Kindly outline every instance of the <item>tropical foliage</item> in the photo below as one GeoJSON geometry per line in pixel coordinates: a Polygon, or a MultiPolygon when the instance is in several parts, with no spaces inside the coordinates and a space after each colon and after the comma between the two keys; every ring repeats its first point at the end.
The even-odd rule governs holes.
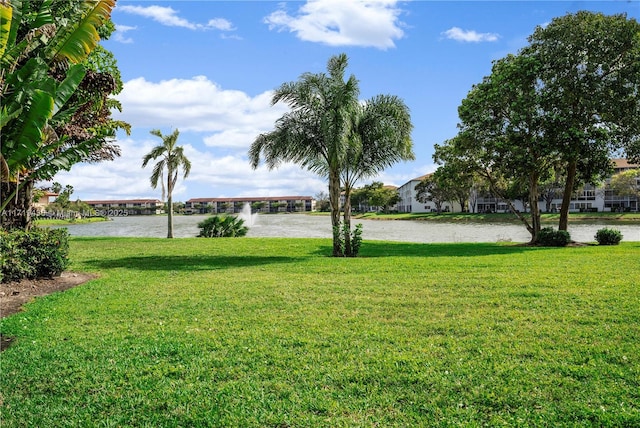
{"type": "Polygon", "coordinates": [[[3,226],[26,228],[30,226],[30,212],[33,186],[36,181],[51,179],[59,170],[68,170],[77,162],[109,160],[119,155],[119,148],[112,143],[117,129],[129,130],[128,124],[110,119],[111,108],[119,108],[119,104],[108,97],[122,88],[114,58],[103,50],[92,56],[100,39],[99,32],[108,37],[109,19],[116,0],[88,0],[75,2],[33,1],[0,1],[0,94],[3,100],[0,112],[2,184],[2,210],[6,215],[2,217],[3,226]]]}
{"type": "Polygon", "coordinates": [[[413,155],[410,134],[412,128],[408,108],[398,97],[379,95],[363,103],[358,100],[359,88],[357,79],[352,75],[345,80],[345,71],[349,61],[344,53],[328,59],[328,73],[304,73],[298,81],[285,83],[275,90],[272,103],[284,102],[292,109],[275,122],[275,130],[257,136],[249,151],[249,158],[253,168],[257,168],[262,157],[270,170],[285,162],[293,162],[327,178],[333,232],[333,256],[352,256],[350,225],[351,205],[350,196],[355,182],[362,178],[374,176],[384,168],[400,160],[412,159],[413,155]],[[340,227],[340,197],[344,189],[344,218],[346,227],[340,227]],[[345,246],[340,245],[342,239],[345,246]]]}
{"type": "Polygon", "coordinates": [[[150,180],[153,188],[157,188],[158,184],[161,183],[163,201],[167,195],[168,229],[167,238],[173,238],[173,209],[172,194],[177,181],[179,170],[182,169],[183,173],[183,178],[187,178],[191,169],[191,163],[184,153],[184,147],[176,145],[179,134],[177,129],[170,135],[163,135],[160,130],[155,129],[150,133],[162,139],[162,144],[156,146],[147,154],[143,158],[142,168],[146,167],[150,161],[160,159],[154,166],[150,180]],[[165,169],[166,171],[166,187],[164,179],[165,169]]]}
{"type": "Polygon", "coordinates": [[[232,237],[241,237],[246,235],[248,231],[248,227],[244,226],[244,219],[235,216],[223,215],[217,215],[208,218],[197,224],[200,229],[200,233],[196,236],[201,237],[213,238],[232,237]]]}

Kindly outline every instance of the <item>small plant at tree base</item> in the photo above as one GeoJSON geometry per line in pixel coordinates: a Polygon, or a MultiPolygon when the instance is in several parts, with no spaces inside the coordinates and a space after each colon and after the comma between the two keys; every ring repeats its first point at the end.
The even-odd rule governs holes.
{"type": "Polygon", "coordinates": [[[362,232],[363,224],[357,224],[353,231],[349,232],[347,226],[339,222],[339,225],[333,228],[334,238],[334,242],[339,242],[340,252],[340,256],[351,257],[355,257],[358,255],[362,242],[362,232]],[[344,238],[344,236],[349,233],[350,235],[350,239],[351,249],[350,253],[347,253],[344,238]]]}
{"type": "Polygon", "coordinates": [[[355,226],[355,228],[352,233],[351,240],[352,252],[352,256],[355,257],[358,255],[362,242],[362,233],[363,225],[360,223],[355,226]]]}
{"type": "Polygon", "coordinates": [[[536,243],[542,246],[548,246],[563,247],[568,245],[571,241],[569,232],[562,230],[555,230],[551,227],[547,227],[540,230],[536,243]]]}
{"type": "Polygon", "coordinates": [[[246,235],[248,231],[248,227],[244,226],[244,220],[235,216],[221,215],[217,215],[208,218],[197,224],[200,229],[200,233],[196,237],[206,237],[210,238],[225,237],[241,237],[246,235]]]}
{"type": "Polygon", "coordinates": [[[595,238],[599,245],[618,245],[623,237],[622,233],[619,230],[607,228],[601,228],[596,233],[595,238]]]}

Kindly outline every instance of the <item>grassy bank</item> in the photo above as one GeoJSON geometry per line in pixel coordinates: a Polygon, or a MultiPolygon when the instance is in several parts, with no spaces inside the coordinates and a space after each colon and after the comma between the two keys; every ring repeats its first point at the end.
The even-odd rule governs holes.
{"type": "Polygon", "coordinates": [[[34,301],[24,312],[2,320],[0,332],[17,337],[15,344],[0,355],[1,427],[36,426],[262,427],[419,426],[640,426],[640,399],[640,242],[613,247],[533,248],[492,244],[429,244],[364,242],[360,259],[330,259],[331,241],[319,239],[179,239],[73,238],[71,248],[74,270],[96,272],[101,277],[77,288],[34,301]]]}
{"type": "MultiPolygon", "coordinates": [[[[358,218],[389,220],[417,220],[451,222],[470,222],[511,223],[520,223],[520,220],[514,215],[510,213],[405,213],[393,214],[371,213],[354,216],[358,218]]],[[[570,213],[569,220],[570,223],[616,223],[621,222],[627,224],[640,224],[640,213],[623,213],[598,212],[594,213],[570,213]]],[[[544,213],[540,216],[544,225],[557,226],[560,217],[559,213],[544,213]]]]}
{"type": "Polygon", "coordinates": [[[98,222],[109,221],[109,219],[104,217],[86,217],[77,219],[76,218],[60,219],[39,219],[34,221],[34,225],[43,227],[48,226],[64,226],[72,224],[81,224],[98,222]]]}

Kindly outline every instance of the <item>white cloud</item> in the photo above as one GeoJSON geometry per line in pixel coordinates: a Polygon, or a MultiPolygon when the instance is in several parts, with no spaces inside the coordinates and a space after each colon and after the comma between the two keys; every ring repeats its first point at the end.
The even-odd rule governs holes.
{"type": "Polygon", "coordinates": [[[168,26],[186,28],[192,30],[204,30],[215,29],[223,31],[232,31],[235,29],[231,22],[223,18],[215,18],[211,19],[205,24],[195,23],[179,16],[179,12],[170,7],[159,6],[155,5],[149,6],[137,6],[126,5],[120,6],[115,10],[149,18],[163,25],[168,26]]]}
{"type": "Polygon", "coordinates": [[[472,42],[476,43],[481,42],[493,42],[498,40],[499,35],[495,33],[479,33],[473,30],[464,30],[458,27],[453,27],[442,33],[446,38],[462,42],[472,42]]]}
{"type": "Polygon", "coordinates": [[[174,79],[151,83],[142,77],[125,82],[123,91],[117,97],[123,106],[123,113],[114,113],[114,117],[128,122],[135,127],[166,128],[177,128],[183,131],[214,132],[205,141],[207,145],[248,148],[257,134],[273,128],[274,123],[287,109],[281,105],[271,106],[272,92],[268,91],[253,97],[241,91],[223,89],[204,76],[197,76],[191,79],[174,79]]]}
{"type": "Polygon", "coordinates": [[[115,24],[116,30],[113,34],[112,39],[118,42],[127,44],[129,43],[133,43],[133,38],[128,38],[124,35],[129,31],[135,30],[138,28],[134,26],[130,26],[115,24]]]}
{"type": "Polygon", "coordinates": [[[384,49],[395,47],[394,41],[403,37],[404,33],[401,28],[403,24],[398,17],[401,11],[397,6],[397,0],[308,0],[298,11],[294,16],[288,14],[284,8],[272,13],[263,20],[272,29],[283,30],[295,33],[300,40],[323,43],[332,46],[350,46],[373,47],[384,49]]]}

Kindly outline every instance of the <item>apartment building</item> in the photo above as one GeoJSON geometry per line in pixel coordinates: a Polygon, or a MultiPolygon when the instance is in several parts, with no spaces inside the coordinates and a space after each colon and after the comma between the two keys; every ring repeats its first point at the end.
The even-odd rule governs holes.
{"type": "Polygon", "coordinates": [[[133,199],[129,200],[96,200],[84,201],[100,215],[108,216],[109,217],[135,215],[149,215],[160,214],[164,212],[164,203],[157,199],[133,199]]]}
{"type": "Polygon", "coordinates": [[[192,198],[185,202],[185,214],[203,214],[238,213],[242,211],[243,207],[247,204],[251,206],[253,212],[266,213],[305,212],[315,211],[315,205],[316,201],[310,196],[279,196],[275,197],[248,197],[226,198],[192,198]]]}
{"type": "MultiPolygon", "coordinates": [[[[620,196],[608,188],[611,178],[600,185],[586,184],[574,193],[570,206],[570,212],[601,212],[624,211],[640,211],[640,202],[634,196],[620,196]]],[[[398,188],[401,201],[398,205],[399,212],[421,213],[435,211],[435,204],[418,202],[416,198],[415,186],[430,174],[413,179],[398,188]]],[[[475,200],[475,212],[509,212],[509,205],[503,200],[490,195],[479,195],[475,200]]],[[[639,164],[631,164],[625,159],[617,158],[612,160],[614,168],[613,175],[627,170],[640,168],[639,164]]],[[[561,195],[551,201],[549,207],[550,211],[559,211],[562,203],[561,195]]],[[[449,210],[454,212],[461,211],[459,204],[444,203],[443,210],[449,210]]],[[[529,210],[520,200],[511,201],[516,209],[522,211],[529,210]]],[[[540,200],[539,205],[541,211],[547,211],[547,201],[540,200]]]]}

